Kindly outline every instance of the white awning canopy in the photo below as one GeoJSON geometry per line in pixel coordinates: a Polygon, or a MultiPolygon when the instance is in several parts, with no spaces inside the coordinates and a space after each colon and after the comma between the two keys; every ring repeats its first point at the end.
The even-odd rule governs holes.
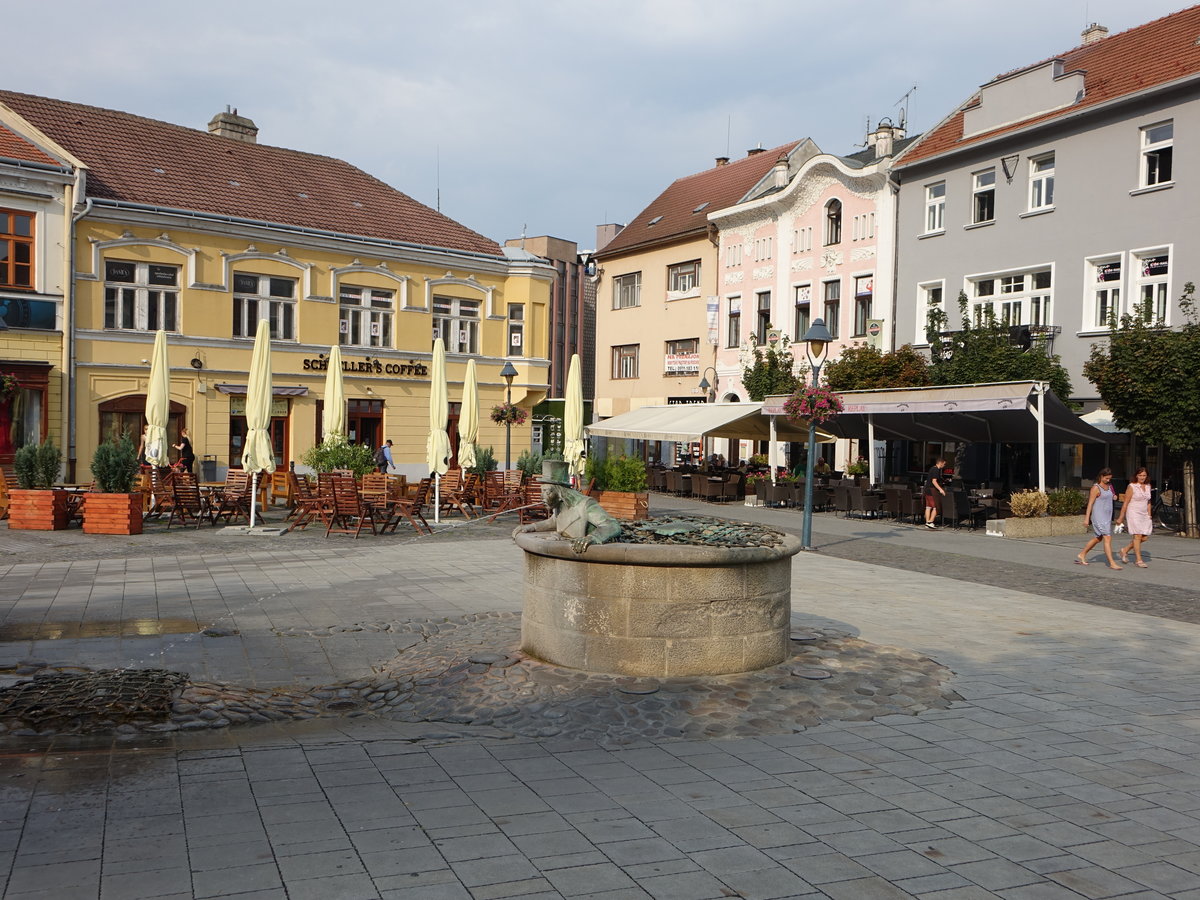
{"type": "MultiPolygon", "coordinates": [[[[588,426],[586,432],[595,437],[687,442],[698,441],[708,438],[722,438],[752,440],[771,440],[770,417],[762,413],[762,403],[746,402],[742,403],[689,404],[641,407],[588,426]]],[[[808,441],[808,423],[795,423],[783,416],[777,416],[775,441],[808,441]]],[[[818,428],[818,439],[826,442],[835,439],[818,428]]]]}

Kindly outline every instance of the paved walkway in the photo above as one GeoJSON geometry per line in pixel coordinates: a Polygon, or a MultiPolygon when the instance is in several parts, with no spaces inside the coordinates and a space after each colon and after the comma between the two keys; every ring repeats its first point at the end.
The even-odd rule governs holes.
{"type": "MultiPolygon", "coordinates": [[[[795,559],[793,605],[796,623],[835,623],[873,643],[917,649],[953,669],[960,701],[950,709],[860,723],[830,722],[799,733],[743,740],[645,742],[621,746],[504,739],[488,732],[356,718],[121,742],[8,738],[0,747],[0,885],[4,898],[413,898],[875,898],[1200,897],[1199,627],[1183,618],[1198,580],[1194,544],[1170,537],[1151,541],[1151,569],[1117,572],[1071,565],[1081,541],[1015,541],[818,516],[818,552],[795,559]]],[[[95,666],[164,665],[204,678],[264,686],[324,683],[368,670],[401,649],[407,636],[342,632],[308,642],[274,635],[279,630],[519,608],[521,559],[500,523],[420,540],[230,539],[207,531],[124,540],[77,535],[28,537],[0,529],[0,667],[29,655],[95,666]],[[212,624],[226,636],[200,634],[212,624]]],[[[799,514],[739,507],[727,513],[799,528],[799,514]]]]}

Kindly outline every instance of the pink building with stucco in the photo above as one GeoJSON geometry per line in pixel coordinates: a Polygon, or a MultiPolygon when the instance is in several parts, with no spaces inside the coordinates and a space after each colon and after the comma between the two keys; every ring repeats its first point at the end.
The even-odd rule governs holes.
{"type": "MultiPolygon", "coordinates": [[[[756,345],[799,342],[814,319],[822,317],[836,340],[829,348],[829,358],[836,358],[843,348],[855,342],[871,342],[886,350],[892,347],[895,315],[891,285],[894,255],[895,192],[887,174],[892,157],[907,143],[901,130],[883,122],[868,136],[867,149],[845,157],[824,153],[809,139],[777,158],[775,165],[739,203],[708,214],[719,231],[719,252],[716,365],[719,401],[749,400],[740,376],[756,345]]],[[[805,371],[804,349],[796,346],[797,369],[805,371]]]]}

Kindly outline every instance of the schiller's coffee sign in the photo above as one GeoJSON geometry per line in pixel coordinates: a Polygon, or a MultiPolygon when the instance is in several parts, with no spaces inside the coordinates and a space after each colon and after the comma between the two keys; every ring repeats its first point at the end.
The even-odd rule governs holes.
{"type": "MultiPolygon", "coordinates": [[[[428,377],[429,369],[427,365],[415,362],[401,363],[385,362],[381,360],[369,358],[361,361],[342,360],[342,372],[352,374],[366,374],[387,375],[399,377],[428,377]]],[[[322,355],[315,359],[303,359],[301,368],[306,371],[324,371],[328,369],[329,360],[322,355]]]]}

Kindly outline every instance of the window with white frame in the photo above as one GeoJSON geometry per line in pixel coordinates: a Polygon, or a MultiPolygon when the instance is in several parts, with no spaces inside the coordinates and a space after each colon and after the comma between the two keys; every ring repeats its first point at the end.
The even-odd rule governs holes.
{"type": "Polygon", "coordinates": [[[340,319],[339,324],[339,343],[345,346],[392,347],[392,326],[394,307],[394,291],[344,285],[339,286],[340,319]]]}
{"type": "Polygon", "coordinates": [[[995,312],[993,303],[996,291],[996,279],[991,277],[977,279],[973,281],[972,298],[972,308],[974,323],[978,325],[990,320],[994,317],[995,312]]]}
{"type": "Polygon", "coordinates": [[[812,250],[812,236],[813,228],[810,226],[798,228],[793,230],[792,237],[792,250],[796,253],[807,252],[812,250]]]}
{"type": "Polygon", "coordinates": [[[925,233],[935,233],[944,231],[946,184],[945,181],[927,185],[925,189],[925,233]]]}
{"type": "Polygon", "coordinates": [[[811,325],[811,305],[812,289],[810,284],[798,285],[794,288],[794,327],[793,336],[796,341],[801,341],[811,325]]]}
{"type": "Polygon", "coordinates": [[[442,338],[447,353],[477,354],[479,350],[480,301],[436,296],[433,299],[433,330],[432,339],[442,338]]]}
{"type": "Polygon", "coordinates": [[[1052,278],[1050,269],[1039,267],[1010,272],[992,273],[971,278],[969,294],[973,321],[978,325],[993,321],[1010,326],[1029,324],[1043,325],[1050,324],[1052,278]]]}
{"type": "Polygon", "coordinates": [[[1054,152],[1031,158],[1029,165],[1029,210],[1034,211],[1052,208],[1054,204],[1055,159],[1054,152]]]}
{"type": "Polygon", "coordinates": [[[842,239],[842,204],[840,200],[832,199],[825,205],[824,226],[824,246],[839,244],[842,239]]]}
{"type": "Polygon", "coordinates": [[[1167,250],[1138,253],[1134,258],[1134,276],[1136,280],[1136,288],[1137,306],[1133,313],[1140,316],[1146,323],[1168,324],[1168,304],[1170,277],[1170,258],[1167,250]]]}
{"type": "Polygon", "coordinates": [[[675,264],[668,267],[667,278],[668,292],[686,293],[699,291],[700,259],[687,262],[675,264]]]}
{"type": "Polygon", "coordinates": [[[178,311],[179,266],[109,260],[105,264],[105,292],[104,325],[105,329],[124,329],[144,331],[164,330],[174,332],[179,330],[178,311]]]}
{"type": "Polygon", "coordinates": [[[1173,120],[1141,128],[1140,132],[1141,136],[1141,187],[1151,187],[1172,182],[1173,178],[1173,120]]]}
{"type": "Polygon", "coordinates": [[[993,221],[995,217],[995,193],[996,177],[995,168],[973,173],[972,224],[980,224],[993,221]]]}
{"type": "Polygon", "coordinates": [[[728,300],[726,347],[734,348],[740,346],[741,322],[741,297],[733,297],[728,300]]]}
{"type": "Polygon", "coordinates": [[[525,308],[524,304],[508,304],[508,342],[507,355],[512,356],[524,356],[525,308]]]}
{"type": "Polygon", "coordinates": [[[640,271],[613,277],[613,309],[622,309],[640,306],[640,297],[641,275],[640,271]]]}
{"type": "Polygon", "coordinates": [[[937,282],[918,285],[918,294],[924,314],[923,318],[917,322],[917,334],[916,338],[918,343],[925,343],[928,339],[928,332],[931,326],[930,318],[934,311],[943,311],[942,303],[944,292],[944,285],[941,281],[937,282]]]}
{"type": "Polygon", "coordinates": [[[858,337],[867,335],[868,320],[872,317],[873,279],[872,275],[854,277],[854,336],[858,337]]]}
{"type": "Polygon", "coordinates": [[[756,334],[760,345],[766,343],[767,334],[771,327],[771,291],[765,291],[756,293],[757,307],[757,327],[756,334]]]}
{"type": "Polygon", "coordinates": [[[296,340],[296,281],[292,279],[262,275],[234,273],[233,321],[233,333],[235,337],[254,338],[260,320],[269,321],[271,339],[276,340],[296,340]]]}
{"type": "Polygon", "coordinates": [[[612,379],[617,380],[638,378],[640,344],[612,346],[612,379]]]}
{"type": "Polygon", "coordinates": [[[1052,270],[1046,269],[1030,273],[1030,287],[1028,324],[1041,326],[1052,324],[1052,270]]]}
{"type": "Polygon", "coordinates": [[[1089,326],[1097,328],[1106,328],[1119,316],[1120,308],[1122,280],[1122,262],[1120,256],[1090,260],[1089,264],[1091,275],[1091,305],[1089,326]]]}
{"type": "Polygon", "coordinates": [[[823,282],[823,308],[825,323],[832,337],[836,339],[839,335],[840,305],[841,284],[840,280],[823,282]]]}

